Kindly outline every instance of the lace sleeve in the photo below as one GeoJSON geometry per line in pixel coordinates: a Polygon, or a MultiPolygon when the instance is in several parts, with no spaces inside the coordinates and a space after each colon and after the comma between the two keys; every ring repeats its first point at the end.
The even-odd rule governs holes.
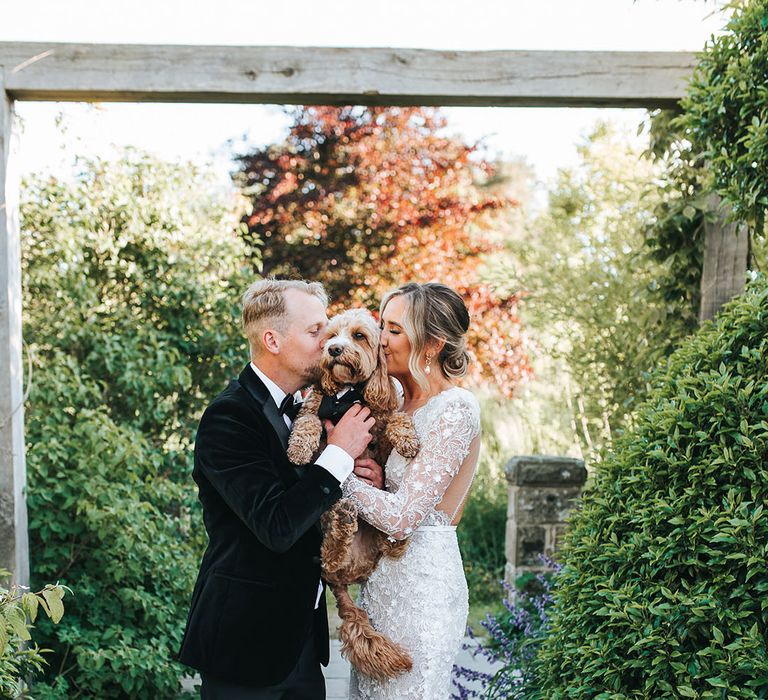
{"type": "Polygon", "coordinates": [[[479,419],[476,406],[463,398],[449,400],[421,438],[421,448],[418,454],[410,463],[399,489],[393,493],[383,491],[370,486],[353,475],[344,482],[344,495],[353,501],[364,519],[395,539],[405,539],[419,526],[426,516],[434,510],[469,452],[472,439],[479,433],[479,419]]]}

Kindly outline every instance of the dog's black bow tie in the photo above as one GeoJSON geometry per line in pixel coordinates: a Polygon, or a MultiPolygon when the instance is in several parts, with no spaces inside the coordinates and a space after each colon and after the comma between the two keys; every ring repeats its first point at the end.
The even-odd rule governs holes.
{"type": "Polygon", "coordinates": [[[287,394],[282,401],[278,410],[281,415],[286,415],[293,421],[296,417],[301,407],[301,402],[296,402],[292,394],[287,394]]]}
{"type": "Polygon", "coordinates": [[[323,396],[318,412],[318,417],[322,419],[330,419],[335,425],[353,404],[364,402],[363,394],[358,386],[353,386],[340,397],[336,396],[323,396]]]}

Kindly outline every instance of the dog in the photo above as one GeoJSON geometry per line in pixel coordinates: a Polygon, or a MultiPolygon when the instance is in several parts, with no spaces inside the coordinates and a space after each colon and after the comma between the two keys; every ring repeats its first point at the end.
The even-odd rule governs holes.
{"type": "MultiPolygon", "coordinates": [[[[406,458],[415,457],[419,448],[419,442],[410,416],[397,410],[399,402],[394,383],[386,374],[386,362],[379,342],[380,330],[373,316],[366,310],[349,310],[333,318],[328,325],[321,364],[321,379],[310,390],[295,420],[289,440],[288,459],[296,465],[311,464],[321,448],[324,418],[337,422],[348,408],[359,402],[368,406],[375,421],[369,451],[377,464],[384,465],[391,450],[395,449],[406,458]]],[[[348,585],[367,580],[383,556],[398,558],[404,554],[408,541],[395,541],[358,517],[357,507],[348,499],[340,499],[321,519],[323,534],[321,557],[323,575],[334,594],[342,623],[339,632],[343,654],[361,673],[378,679],[393,678],[412,669],[412,660],[404,649],[373,629],[366,613],[355,604],[348,592],[348,585]]]]}

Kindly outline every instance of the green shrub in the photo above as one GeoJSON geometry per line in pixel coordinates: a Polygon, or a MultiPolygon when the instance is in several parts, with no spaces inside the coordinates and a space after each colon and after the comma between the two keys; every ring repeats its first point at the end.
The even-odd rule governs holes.
{"type": "Polygon", "coordinates": [[[479,473],[476,479],[457,531],[471,603],[485,604],[496,600],[500,597],[501,587],[500,581],[504,578],[505,554],[505,538],[507,503],[507,493],[504,484],[484,473],[479,473]]]}
{"type": "Polygon", "coordinates": [[[560,559],[565,566],[558,577],[551,631],[540,655],[541,697],[607,699],[712,698],[735,699],[768,697],[768,487],[768,281],[763,276],[751,284],[744,295],[726,306],[716,323],[707,323],[672,356],[665,372],[658,375],[653,392],[640,409],[636,427],[620,438],[597,470],[596,480],[573,519],[560,559]]]}
{"type": "Polygon", "coordinates": [[[34,686],[34,697],[174,698],[185,669],[173,660],[180,641],[205,535],[191,477],[191,445],[197,421],[206,401],[223,387],[247,356],[238,326],[236,306],[245,281],[239,270],[244,252],[235,232],[238,215],[231,201],[212,189],[211,181],[186,165],[172,165],[129,154],[119,162],[83,162],[72,181],[37,178],[25,184],[23,205],[24,333],[34,366],[26,415],[30,545],[33,583],[58,579],[77,591],[66,617],[56,628],[44,621],[39,625],[40,641],[54,650],[44,678],[34,686]]]}
{"type": "Polygon", "coordinates": [[[725,32],[710,41],[701,57],[690,84],[687,96],[682,102],[685,112],[683,120],[694,147],[709,162],[717,189],[733,205],[735,214],[758,230],[768,204],[768,181],[765,176],[768,166],[768,37],[768,0],[751,0],[732,4],[734,10],[725,32]]]}
{"type": "MultiPolygon", "coordinates": [[[[63,599],[65,595],[65,587],[48,584],[37,592],[25,591],[21,586],[13,585],[9,588],[0,587],[0,698],[15,698],[21,696],[26,690],[25,680],[29,675],[42,670],[46,662],[44,655],[50,650],[42,649],[35,643],[30,646],[32,638],[30,631],[41,608],[54,624],[59,622],[64,613],[63,599]]],[[[0,577],[7,577],[10,573],[0,569],[0,577]]]]}

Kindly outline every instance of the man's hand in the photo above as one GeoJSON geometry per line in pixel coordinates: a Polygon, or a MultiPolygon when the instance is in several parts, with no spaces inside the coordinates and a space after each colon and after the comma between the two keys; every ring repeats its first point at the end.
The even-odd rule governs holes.
{"type": "Polygon", "coordinates": [[[362,480],[375,488],[382,489],[384,484],[383,471],[382,467],[372,459],[367,457],[362,457],[355,460],[354,474],[362,480]]]}
{"type": "Polygon", "coordinates": [[[325,424],[328,435],[328,445],[333,444],[347,452],[353,459],[357,458],[366,448],[372,437],[369,432],[375,421],[370,414],[370,408],[355,403],[333,428],[329,420],[325,424]]]}

